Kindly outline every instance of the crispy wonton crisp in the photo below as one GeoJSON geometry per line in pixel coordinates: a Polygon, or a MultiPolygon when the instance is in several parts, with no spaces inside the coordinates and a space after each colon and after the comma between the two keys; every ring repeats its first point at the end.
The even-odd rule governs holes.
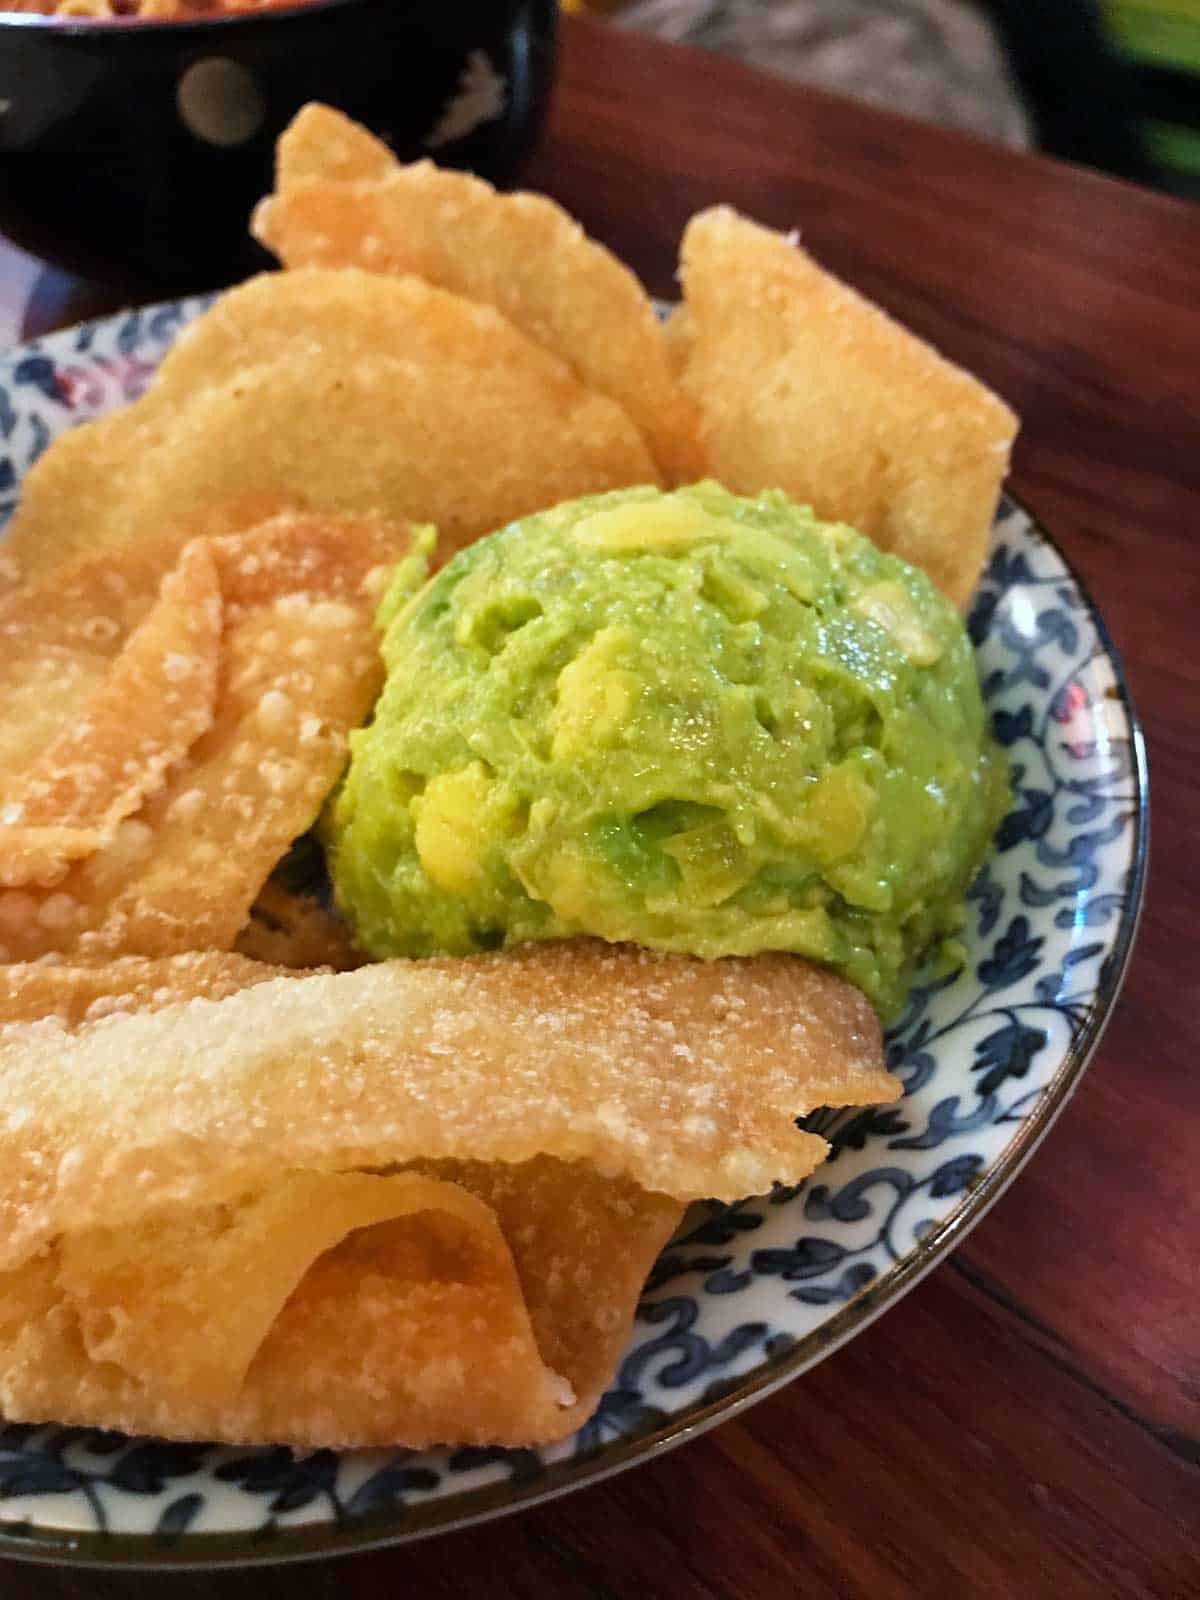
{"type": "Polygon", "coordinates": [[[284,969],[230,953],[204,950],[157,960],[139,957],[125,957],[89,965],[44,962],[0,964],[0,1026],[53,1019],[71,1030],[119,1013],[149,1012],[195,998],[218,1000],[249,987],[284,975],[284,969]]]}
{"type": "Polygon", "coordinates": [[[859,991],[796,957],[765,956],[708,963],[586,941],[533,946],[492,956],[384,962],[349,973],[280,979],[229,997],[99,1023],[74,1039],[48,1023],[0,1035],[0,1261],[18,1261],[59,1232],[94,1222],[116,1227],[162,1204],[218,1204],[267,1186],[284,1170],[332,1171],[433,1159],[523,1161],[538,1155],[581,1161],[677,1198],[733,1198],[805,1176],[827,1152],[823,1139],[796,1129],[795,1118],[821,1105],[873,1104],[896,1097],[899,1085],[882,1067],[879,1023],[859,991]]]}
{"type": "MultiPolygon", "coordinates": [[[[218,576],[210,549],[200,541],[188,547],[164,583],[158,600],[75,715],[24,772],[8,777],[0,817],[0,887],[54,883],[64,875],[71,861],[87,857],[112,840],[116,827],[162,785],[168,772],[212,724],[223,616],[218,576]]],[[[26,670],[51,664],[34,649],[24,660],[26,670]]]]}
{"type": "Polygon", "coordinates": [[[382,673],[372,622],[380,579],[403,552],[408,534],[383,521],[280,516],[266,526],[206,543],[220,580],[222,620],[218,693],[210,727],[170,770],[163,785],[117,827],[111,841],[72,867],[53,887],[0,890],[0,960],[25,961],[52,953],[104,958],[122,955],[164,956],[195,949],[226,949],[234,943],[257,895],[285,849],[311,825],[344,764],[347,733],[364,720],[377,694],[382,673]]]}
{"type": "Polygon", "coordinates": [[[340,111],[319,102],[309,102],[295,116],[277,142],[277,187],[284,191],[296,182],[315,178],[348,181],[371,180],[384,177],[397,166],[396,159],[388,146],[340,111]]]}
{"type": "Polygon", "coordinates": [[[394,168],[368,182],[289,175],[278,194],[261,202],[252,225],[256,236],[290,268],[357,266],[374,272],[409,274],[498,311],[531,340],[564,361],[584,385],[619,404],[641,431],[665,480],[675,484],[705,475],[695,405],[676,381],[654,308],[632,273],[554,202],[534,193],[500,194],[482,179],[424,162],[394,168]]]}
{"type": "Polygon", "coordinates": [[[117,1229],[96,1227],[65,1236],[21,1268],[0,1273],[0,1404],[9,1418],[71,1418],[75,1423],[176,1438],[285,1442],[297,1447],[427,1446],[443,1442],[524,1446],[568,1435],[593,1411],[624,1344],[647,1271],[681,1216],[680,1205],[579,1165],[545,1160],[504,1167],[442,1163],[437,1174],[294,1173],[234,1204],[163,1215],[117,1229]]]}
{"type": "Polygon", "coordinates": [[[132,562],[149,545],[167,567],[189,538],[233,532],[285,510],[430,521],[439,526],[443,555],[529,511],[591,491],[658,479],[637,428],[614,402],[583,387],[563,362],[531,342],[494,311],[413,279],[316,269],[259,276],[228,293],[182,333],[141,401],[58,438],[28,473],[11,529],[9,550],[30,583],[103,550],[132,562]]]}
{"type": "MultiPolygon", "coordinates": [[[[618,1358],[646,1272],[692,1196],[731,1195],[810,1172],[827,1147],[794,1123],[811,1106],[893,1098],[899,1087],[882,1067],[878,1023],[858,992],[793,957],[704,963],[591,942],[472,959],[385,963],[347,974],[261,979],[249,963],[241,992],[96,1019],[95,998],[79,1017],[80,990],[61,1019],[0,1027],[0,1405],[7,1416],[191,1437],[313,1446],[541,1442],[566,1435],[590,1414],[618,1358]]],[[[174,981],[219,983],[238,974],[194,970],[174,981]]],[[[162,963],[111,980],[152,985],[162,963]]]]}
{"type": "Polygon", "coordinates": [[[790,240],[718,206],[693,218],[684,235],[681,260],[687,320],[672,323],[671,347],[683,364],[684,382],[702,410],[702,432],[714,477],[739,494],[779,488],[824,517],[843,521],[923,570],[961,607],[977,582],[1018,419],[998,397],[830,274],[790,240]]]}

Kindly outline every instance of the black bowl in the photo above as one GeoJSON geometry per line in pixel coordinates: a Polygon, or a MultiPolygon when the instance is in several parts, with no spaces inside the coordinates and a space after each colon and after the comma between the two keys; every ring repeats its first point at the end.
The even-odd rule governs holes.
{"type": "Polygon", "coordinates": [[[0,13],[0,230],[47,258],[79,271],[113,266],[191,289],[222,284],[268,262],[246,232],[252,206],[272,185],[273,142],[297,110],[311,99],[335,105],[385,139],[402,159],[428,155],[444,164],[471,168],[502,185],[512,181],[541,132],[553,70],[556,0],[311,0],[288,8],[181,21],[85,20],[0,13]]]}

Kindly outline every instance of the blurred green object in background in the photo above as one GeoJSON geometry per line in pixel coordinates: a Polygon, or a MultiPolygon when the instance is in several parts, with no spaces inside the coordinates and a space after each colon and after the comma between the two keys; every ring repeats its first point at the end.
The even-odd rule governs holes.
{"type": "Polygon", "coordinates": [[[997,28],[1032,120],[1039,146],[1051,154],[1194,199],[1200,199],[1200,0],[977,0],[997,28]]]}
{"type": "Polygon", "coordinates": [[[1105,0],[1102,16],[1116,52],[1128,63],[1133,99],[1147,154],[1161,186],[1200,201],[1200,3],[1196,0],[1105,0]]]}
{"type": "Polygon", "coordinates": [[[1137,60],[1156,63],[1169,68],[1188,68],[1200,74],[1200,5],[1194,0],[1105,0],[1102,9],[1108,30],[1121,50],[1137,60]]]}

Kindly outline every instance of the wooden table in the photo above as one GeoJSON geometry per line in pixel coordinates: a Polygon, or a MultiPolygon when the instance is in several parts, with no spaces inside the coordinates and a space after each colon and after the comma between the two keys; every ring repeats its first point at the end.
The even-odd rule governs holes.
{"type": "MultiPolygon", "coordinates": [[[[530,177],[635,267],[656,294],[671,295],[675,241],[689,213],[719,199],[803,236],[821,258],[997,387],[1024,415],[1014,486],[1053,528],[1097,598],[1125,660],[1150,742],[1156,858],[1138,951],[1120,1009],[1081,1090],[1034,1163],[954,1258],[848,1347],[756,1409],[653,1464],[521,1516],[390,1553],[246,1575],[139,1577],[0,1567],[3,1600],[151,1595],[372,1600],[394,1595],[571,1597],[712,1595],[1113,1597],[1200,1594],[1200,783],[1200,211],[1070,168],[1028,158],[758,76],[727,62],[580,23],[568,28],[562,81],[549,140],[530,177]]],[[[0,246],[0,333],[17,338],[123,303],[130,287],[68,278],[0,246]]]]}

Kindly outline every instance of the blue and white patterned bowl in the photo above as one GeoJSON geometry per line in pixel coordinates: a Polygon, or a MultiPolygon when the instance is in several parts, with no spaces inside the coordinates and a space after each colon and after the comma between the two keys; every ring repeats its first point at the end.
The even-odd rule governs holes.
{"type": "MultiPolygon", "coordinates": [[[[1023,510],[1006,500],[997,519],[993,552],[969,622],[995,730],[1011,756],[1015,801],[969,899],[968,966],[953,979],[918,990],[888,1040],[889,1063],[906,1087],[898,1105],[812,1119],[834,1142],[834,1156],[809,1184],[733,1205],[696,1207],[653,1271],[621,1367],[595,1415],[571,1440],[546,1449],[293,1453],[152,1442],[64,1427],[0,1426],[0,1555],[101,1564],[206,1565],[278,1560],[391,1543],[494,1516],[593,1481],[653,1455],[772,1392],[864,1328],[959,1242],[1029,1157],[1077,1085],[1115,1001],[1135,933],[1144,877],[1148,824],[1144,746],[1118,664],[1101,622],[1058,550],[1023,510]]],[[[0,360],[0,519],[11,513],[22,473],[55,435],[138,394],[176,332],[205,302],[193,299],[90,324],[16,349],[0,360]]]]}

